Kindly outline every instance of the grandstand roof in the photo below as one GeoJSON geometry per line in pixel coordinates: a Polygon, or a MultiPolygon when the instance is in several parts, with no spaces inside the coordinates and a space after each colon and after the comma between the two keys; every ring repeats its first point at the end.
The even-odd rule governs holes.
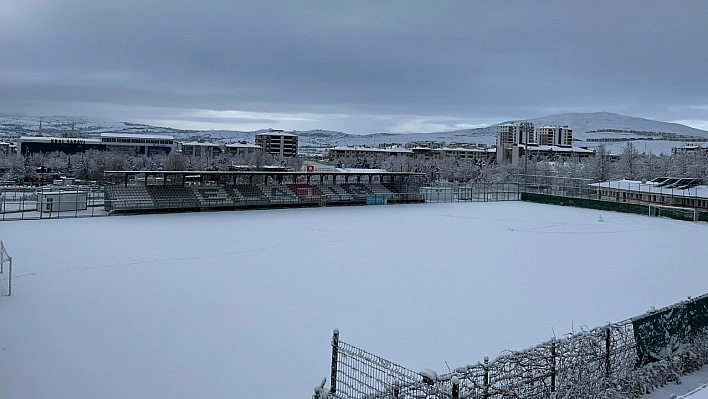
{"type": "Polygon", "coordinates": [[[292,171],[158,171],[119,171],[117,170],[105,171],[104,174],[124,174],[128,175],[141,174],[149,174],[180,175],[184,174],[195,175],[199,174],[210,175],[283,175],[304,174],[313,175],[322,174],[333,175],[331,174],[348,175],[377,174],[382,175],[391,175],[424,176],[424,173],[406,172],[389,172],[378,169],[341,169],[338,171],[320,171],[314,172],[292,171]]]}
{"type": "Polygon", "coordinates": [[[226,146],[224,147],[231,148],[261,148],[259,145],[247,143],[229,143],[224,145],[226,146]]]}
{"type": "MultiPolygon", "coordinates": [[[[563,147],[547,145],[529,145],[529,152],[536,151],[551,151],[561,153],[566,153],[570,152],[575,153],[585,153],[590,154],[595,152],[586,148],[576,147],[563,147]]],[[[521,148],[525,148],[524,144],[517,145],[521,148]]]]}
{"type": "Polygon", "coordinates": [[[670,195],[676,197],[682,197],[708,199],[708,186],[704,185],[699,185],[684,189],[666,187],[661,185],[661,183],[653,181],[645,182],[633,180],[621,180],[593,183],[589,185],[602,188],[608,188],[621,191],[647,193],[665,195],[670,195]]]}
{"type": "Polygon", "coordinates": [[[169,135],[160,135],[148,134],[126,133],[101,133],[101,137],[124,138],[152,139],[174,140],[174,137],[169,135]]]}
{"type": "Polygon", "coordinates": [[[198,146],[213,147],[217,147],[221,146],[217,143],[200,142],[196,141],[191,141],[193,142],[181,142],[181,145],[186,146],[198,146]]]}

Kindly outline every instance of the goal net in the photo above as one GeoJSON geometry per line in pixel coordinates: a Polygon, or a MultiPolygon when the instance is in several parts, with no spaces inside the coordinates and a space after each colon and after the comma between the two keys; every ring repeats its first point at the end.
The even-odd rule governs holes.
{"type": "Polygon", "coordinates": [[[7,252],[5,248],[4,243],[0,240],[0,296],[10,296],[11,294],[12,261],[12,259],[7,252]]]}
{"type": "Polygon", "coordinates": [[[680,220],[691,221],[698,221],[698,212],[696,209],[692,208],[679,207],[663,205],[649,205],[649,216],[654,217],[662,217],[680,220]]]}

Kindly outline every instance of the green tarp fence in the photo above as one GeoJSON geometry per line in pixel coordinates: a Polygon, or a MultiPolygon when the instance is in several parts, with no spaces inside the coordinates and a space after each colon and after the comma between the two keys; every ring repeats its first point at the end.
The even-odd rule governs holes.
{"type": "MultiPolygon", "coordinates": [[[[649,205],[643,205],[582,198],[577,198],[544,194],[521,192],[521,200],[536,203],[576,207],[609,211],[638,214],[643,215],[649,215],[649,205]]],[[[667,208],[661,208],[661,216],[679,220],[683,220],[692,221],[693,215],[677,210],[673,211],[667,208]]],[[[698,220],[708,222],[708,212],[698,211],[698,220]]]]}
{"type": "Polygon", "coordinates": [[[698,298],[685,301],[667,308],[641,316],[632,319],[638,358],[637,363],[638,367],[661,359],[665,359],[673,355],[681,354],[686,344],[690,343],[696,334],[704,333],[708,325],[708,294],[698,298]]]}
{"type": "Polygon", "coordinates": [[[620,203],[605,201],[580,198],[575,198],[533,193],[521,193],[521,200],[525,201],[538,203],[577,207],[601,210],[648,215],[649,211],[648,206],[624,203],[620,203]]]}

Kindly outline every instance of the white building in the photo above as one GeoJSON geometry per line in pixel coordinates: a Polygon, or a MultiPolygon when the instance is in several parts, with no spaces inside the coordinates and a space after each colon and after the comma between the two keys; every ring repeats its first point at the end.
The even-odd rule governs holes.
{"type": "Polygon", "coordinates": [[[348,146],[345,145],[332,148],[329,152],[329,159],[365,157],[375,157],[398,156],[403,155],[408,156],[413,154],[413,150],[402,147],[380,148],[376,147],[358,146],[348,146]]]}
{"type": "Polygon", "coordinates": [[[193,157],[201,157],[199,156],[212,157],[217,156],[223,152],[220,145],[216,143],[207,143],[194,141],[192,142],[179,143],[181,151],[184,156],[193,157]]]}
{"type": "Polygon", "coordinates": [[[87,210],[87,192],[83,191],[53,191],[51,192],[41,192],[37,193],[37,197],[36,210],[43,214],[46,213],[68,211],[87,210]]]}
{"type": "Polygon", "coordinates": [[[531,144],[535,144],[536,142],[535,132],[529,132],[528,138],[526,132],[522,132],[522,131],[520,122],[502,124],[497,126],[497,147],[496,154],[498,163],[511,161],[514,158],[518,158],[518,154],[519,150],[518,145],[527,143],[531,144]]]}
{"type": "Polygon", "coordinates": [[[238,142],[236,143],[230,143],[226,144],[224,150],[226,154],[233,156],[238,156],[243,157],[263,151],[259,145],[246,143],[247,142],[238,142]]]}
{"type": "Polygon", "coordinates": [[[572,143],[573,139],[572,134],[572,129],[568,128],[568,126],[558,126],[554,125],[552,126],[548,126],[538,127],[535,129],[537,142],[540,145],[567,147],[572,147],[572,143]]]}
{"type": "Polygon", "coordinates": [[[134,134],[118,133],[101,133],[101,144],[105,145],[107,150],[116,151],[127,152],[150,155],[161,153],[169,153],[176,149],[176,144],[172,136],[164,135],[134,134]]]}
{"type": "Polygon", "coordinates": [[[700,180],[692,178],[657,178],[650,181],[622,180],[609,181],[589,184],[597,191],[599,199],[610,201],[625,203],[648,205],[662,205],[691,208],[702,210],[708,210],[708,186],[700,184],[700,180]]]}
{"type": "Polygon", "coordinates": [[[699,155],[708,155],[708,147],[704,147],[697,144],[686,144],[681,147],[672,147],[672,154],[676,155],[676,154],[699,155]]]}
{"type": "Polygon", "coordinates": [[[298,155],[298,136],[294,134],[284,132],[280,130],[271,129],[268,133],[264,133],[256,134],[255,139],[256,145],[260,146],[264,153],[289,157],[298,155]]]}
{"type": "Polygon", "coordinates": [[[516,163],[526,158],[525,150],[528,146],[528,156],[537,159],[545,159],[554,160],[560,158],[568,158],[572,157],[585,158],[594,155],[594,151],[586,148],[572,147],[572,130],[566,126],[546,126],[535,128],[533,133],[529,134],[527,146],[527,138],[521,130],[521,123],[509,123],[497,126],[497,146],[495,150],[498,163],[507,162],[516,163]]]}

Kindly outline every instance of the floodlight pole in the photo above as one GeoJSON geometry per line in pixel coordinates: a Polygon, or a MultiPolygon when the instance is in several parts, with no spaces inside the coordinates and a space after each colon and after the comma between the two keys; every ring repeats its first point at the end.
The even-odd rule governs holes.
{"type": "Polygon", "coordinates": [[[520,123],[519,127],[522,135],[525,135],[524,154],[524,176],[525,190],[528,191],[528,168],[527,170],[528,162],[528,156],[529,134],[534,131],[534,124],[525,120],[524,122],[520,123]]]}

